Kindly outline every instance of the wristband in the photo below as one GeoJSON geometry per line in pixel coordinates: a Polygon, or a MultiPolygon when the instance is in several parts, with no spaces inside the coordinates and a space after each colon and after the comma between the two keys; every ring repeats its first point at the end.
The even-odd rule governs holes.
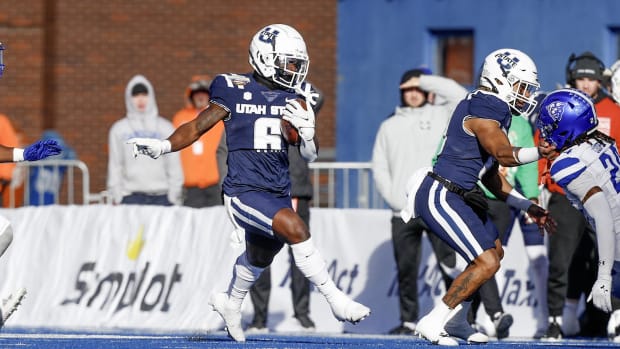
{"type": "Polygon", "coordinates": [[[302,127],[298,131],[302,138],[307,141],[311,141],[314,137],[315,133],[315,131],[314,127],[302,127]]]}
{"type": "Polygon", "coordinates": [[[163,140],[161,146],[162,144],[162,155],[171,152],[171,143],[170,141],[166,139],[167,140],[163,140]]]}
{"type": "Polygon", "coordinates": [[[19,162],[24,161],[24,149],[22,148],[13,148],[13,162],[19,162]]]}
{"type": "Polygon", "coordinates": [[[505,202],[509,205],[515,208],[517,208],[525,212],[527,212],[527,211],[532,204],[533,206],[533,202],[527,199],[522,195],[515,189],[513,188],[506,198],[505,202]]]}
{"type": "Polygon", "coordinates": [[[525,164],[530,163],[536,161],[540,159],[540,155],[538,147],[531,147],[525,148],[513,147],[513,156],[515,160],[518,164],[525,164]]]}

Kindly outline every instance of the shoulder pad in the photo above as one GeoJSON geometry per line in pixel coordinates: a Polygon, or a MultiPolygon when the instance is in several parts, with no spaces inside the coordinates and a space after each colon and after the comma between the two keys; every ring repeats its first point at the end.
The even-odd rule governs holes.
{"type": "Polygon", "coordinates": [[[511,117],[510,108],[506,103],[494,95],[480,92],[477,92],[472,94],[470,99],[469,114],[476,117],[495,120],[503,124],[503,122],[507,117],[511,117]]]}

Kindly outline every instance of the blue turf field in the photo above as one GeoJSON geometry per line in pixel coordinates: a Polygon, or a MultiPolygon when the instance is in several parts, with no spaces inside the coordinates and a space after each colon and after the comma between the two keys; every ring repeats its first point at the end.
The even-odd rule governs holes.
{"type": "MultiPolygon", "coordinates": [[[[0,335],[0,348],[91,349],[107,348],[116,349],[154,349],[162,348],[171,349],[207,348],[223,349],[227,348],[302,349],[341,349],[366,348],[370,349],[393,348],[439,348],[423,340],[407,336],[332,334],[311,334],[295,335],[271,334],[249,335],[246,343],[236,343],[229,339],[224,332],[197,334],[132,333],[127,331],[109,332],[79,332],[55,331],[36,329],[5,329],[0,335]]],[[[505,341],[493,341],[485,345],[477,345],[477,347],[510,348],[533,348],[537,349],[556,348],[603,348],[620,347],[619,343],[613,343],[606,340],[565,340],[554,343],[550,343],[528,340],[512,340],[505,341]]]]}

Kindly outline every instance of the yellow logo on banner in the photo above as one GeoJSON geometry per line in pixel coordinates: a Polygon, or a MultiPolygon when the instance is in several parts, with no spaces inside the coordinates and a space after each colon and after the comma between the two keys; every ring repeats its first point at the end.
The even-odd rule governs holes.
{"type": "Polygon", "coordinates": [[[138,235],[136,237],[133,241],[130,241],[127,251],[127,255],[130,260],[137,260],[140,254],[145,241],[143,238],[144,226],[145,225],[140,225],[140,227],[138,231],[138,235]]]}

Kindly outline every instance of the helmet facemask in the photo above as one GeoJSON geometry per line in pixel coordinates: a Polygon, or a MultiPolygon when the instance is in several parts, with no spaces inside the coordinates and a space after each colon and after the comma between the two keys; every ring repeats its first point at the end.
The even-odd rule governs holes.
{"type": "Polygon", "coordinates": [[[289,88],[293,88],[305,80],[308,70],[309,63],[307,57],[299,55],[279,54],[275,54],[274,67],[275,65],[275,74],[272,78],[273,80],[281,85],[289,88]]]}
{"type": "MultiPolygon", "coordinates": [[[[539,88],[539,84],[523,80],[517,80],[512,86],[512,90],[509,95],[508,99],[508,103],[515,112],[525,115],[529,115],[533,111],[537,104],[537,102],[534,97],[539,88]]],[[[510,81],[510,75],[509,78],[510,81]]]]}

